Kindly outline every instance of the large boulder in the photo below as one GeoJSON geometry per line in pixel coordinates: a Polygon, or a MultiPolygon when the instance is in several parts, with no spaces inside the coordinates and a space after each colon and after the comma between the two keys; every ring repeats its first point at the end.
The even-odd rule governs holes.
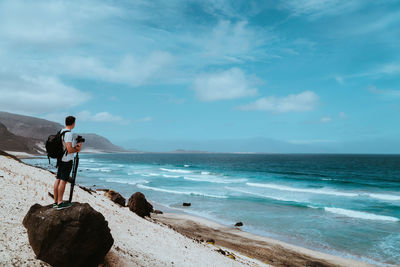
{"type": "Polygon", "coordinates": [[[128,206],[131,211],[136,213],[138,216],[143,217],[147,216],[150,217],[150,212],[153,212],[153,207],[146,199],[144,195],[140,192],[136,192],[129,198],[128,202],[128,206]]]}
{"type": "Polygon", "coordinates": [[[42,260],[56,267],[61,266],[98,266],[98,264],[103,262],[105,256],[112,246],[114,241],[109,229],[108,224],[103,215],[95,210],[88,203],[78,203],[74,202],[71,208],[60,210],[53,209],[51,205],[47,206],[43,206],[36,204],[32,206],[24,218],[23,223],[28,233],[29,242],[37,258],[42,260]]]}
{"type": "Polygon", "coordinates": [[[125,207],[126,199],[120,194],[119,193],[112,190],[108,190],[110,191],[106,192],[108,198],[115,203],[121,205],[119,206],[125,207]]]}

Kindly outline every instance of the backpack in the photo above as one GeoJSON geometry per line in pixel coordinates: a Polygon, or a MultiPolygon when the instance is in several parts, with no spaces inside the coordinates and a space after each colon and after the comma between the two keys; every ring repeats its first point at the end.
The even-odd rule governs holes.
{"type": "Polygon", "coordinates": [[[66,152],[66,148],[65,151],[63,147],[63,143],[62,139],[66,132],[70,132],[70,130],[67,130],[61,133],[61,129],[56,135],[50,135],[47,140],[45,145],[47,154],[49,161],[49,165],[50,163],[50,158],[54,158],[58,160],[59,161],[63,156],[66,152]]]}

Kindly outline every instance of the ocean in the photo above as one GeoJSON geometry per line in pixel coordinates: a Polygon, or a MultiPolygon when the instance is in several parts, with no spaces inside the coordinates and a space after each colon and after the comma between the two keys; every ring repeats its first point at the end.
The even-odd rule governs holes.
{"type": "MultiPolygon", "coordinates": [[[[243,230],[327,253],[380,265],[400,264],[400,155],[359,155],[295,154],[172,154],[145,153],[141,154],[81,154],[77,183],[92,188],[110,188],[120,193],[127,199],[135,192],[139,191],[145,194],[146,198],[173,211],[184,212],[231,226],[240,221],[244,223],[243,230]],[[191,202],[191,207],[182,207],[182,202],[191,202]]],[[[55,161],[49,166],[47,158],[24,159],[29,164],[54,169],[55,161]]]]}

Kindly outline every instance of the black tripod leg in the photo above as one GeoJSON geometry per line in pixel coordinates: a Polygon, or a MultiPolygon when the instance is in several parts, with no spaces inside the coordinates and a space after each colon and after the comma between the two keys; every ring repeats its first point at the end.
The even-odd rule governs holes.
{"type": "Polygon", "coordinates": [[[70,190],[69,202],[72,203],[73,192],[75,184],[76,177],[77,173],[77,171],[79,163],[79,159],[78,152],[74,159],[72,173],[72,178],[70,190]]]}

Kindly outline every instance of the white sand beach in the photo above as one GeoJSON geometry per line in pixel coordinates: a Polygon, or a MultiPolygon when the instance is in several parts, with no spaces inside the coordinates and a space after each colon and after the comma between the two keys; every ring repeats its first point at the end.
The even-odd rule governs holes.
{"type": "MultiPolygon", "coordinates": [[[[123,208],[115,204],[106,197],[101,190],[91,194],[76,186],[74,193],[74,201],[88,203],[96,210],[103,214],[109,225],[114,240],[114,244],[106,257],[104,266],[272,266],[283,266],[279,264],[268,264],[266,258],[269,254],[264,254],[263,246],[275,248],[274,253],[288,253],[284,257],[296,255],[308,261],[320,260],[323,264],[317,266],[370,266],[367,264],[320,253],[294,246],[270,239],[259,237],[233,229],[229,229],[202,219],[183,215],[169,214],[162,216],[154,216],[155,219],[144,219],[131,212],[127,207],[123,208]],[[183,222],[186,227],[189,221],[200,232],[208,231],[213,235],[220,230],[222,234],[215,237],[216,243],[212,244],[197,241],[185,232],[185,227],[179,227],[183,222]],[[236,250],[227,242],[221,242],[221,237],[238,241],[238,235],[245,242],[253,240],[247,250],[244,243],[236,250]],[[247,252],[253,246],[258,246],[261,257],[247,252]],[[228,255],[223,255],[216,251],[220,248],[234,254],[234,259],[228,255]]],[[[36,203],[43,205],[51,204],[54,200],[47,194],[52,191],[55,176],[51,172],[24,164],[6,156],[0,156],[0,226],[2,230],[0,237],[0,266],[50,266],[40,260],[36,259],[34,253],[29,244],[26,230],[21,222],[31,206],[36,203]]],[[[63,198],[66,199],[69,194],[69,184],[63,198]]]]}

